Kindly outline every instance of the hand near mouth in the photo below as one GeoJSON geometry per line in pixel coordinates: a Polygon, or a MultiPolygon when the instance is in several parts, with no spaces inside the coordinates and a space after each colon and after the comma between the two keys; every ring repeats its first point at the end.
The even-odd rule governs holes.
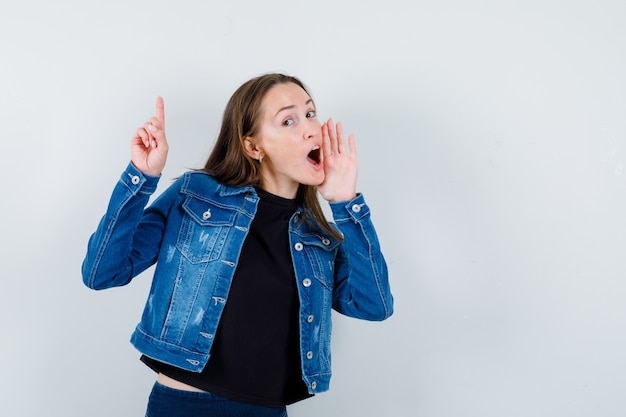
{"type": "Polygon", "coordinates": [[[358,169],[357,156],[356,148],[353,133],[348,136],[348,149],[346,146],[342,124],[338,122],[335,127],[331,117],[326,123],[322,124],[323,158],[325,177],[324,181],[318,186],[318,190],[324,199],[330,202],[335,202],[351,200],[356,196],[356,189],[358,169]]]}

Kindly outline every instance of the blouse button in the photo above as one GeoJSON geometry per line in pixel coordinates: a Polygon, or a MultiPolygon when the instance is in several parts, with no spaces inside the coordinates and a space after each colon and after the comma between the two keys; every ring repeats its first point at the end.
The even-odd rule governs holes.
{"type": "Polygon", "coordinates": [[[312,283],[311,279],[307,278],[305,278],[302,283],[303,283],[304,288],[305,287],[310,287],[312,283]]]}
{"type": "Polygon", "coordinates": [[[295,250],[298,251],[302,251],[303,247],[303,244],[301,242],[297,242],[294,246],[295,250]]]}

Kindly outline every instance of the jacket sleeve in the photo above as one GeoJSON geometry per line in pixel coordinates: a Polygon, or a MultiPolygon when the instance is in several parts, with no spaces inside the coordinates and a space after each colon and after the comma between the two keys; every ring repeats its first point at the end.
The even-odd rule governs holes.
{"type": "Polygon", "coordinates": [[[165,216],[156,211],[149,216],[144,216],[144,210],[151,196],[155,191],[160,177],[145,175],[130,163],[115,186],[106,211],[88,242],[87,252],[82,265],[82,275],[84,284],[91,289],[102,289],[126,285],[133,278],[155,263],[165,227],[165,216]]]}
{"type": "Polygon", "coordinates": [[[370,217],[370,210],[360,193],[356,198],[350,201],[330,204],[335,223],[344,236],[344,240],[339,247],[335,263],[335,285],[333,293],[333,308],[337,311],[348,316],[367,320],[378,321],[388,318],[393,312],[393,298],[389,284],[387,266],[381,250],[377,235],[370,217]]]}

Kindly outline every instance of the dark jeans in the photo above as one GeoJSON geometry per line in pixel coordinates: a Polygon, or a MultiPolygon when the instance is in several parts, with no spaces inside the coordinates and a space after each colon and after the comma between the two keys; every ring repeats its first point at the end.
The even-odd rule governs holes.
{"type": "Polygon", "coordinates": [[[214,416],[227,417],[287,417],[286,407],[267,407],[237,402],[205,392],[199,392],[180,390],[165,386],[156,382],[150,395],[146,413],[146,417],[210,417],[214,416]]]}

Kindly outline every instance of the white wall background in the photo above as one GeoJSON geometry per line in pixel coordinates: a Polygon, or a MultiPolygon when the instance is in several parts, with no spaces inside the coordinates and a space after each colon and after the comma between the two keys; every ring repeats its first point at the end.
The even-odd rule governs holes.
{"type": "Polygon", "coordinates": [[[331,391],[289,408],[291,416],[541,417],[626,416],[626,183],[626,2],[613,0],[286,1],[179,1],[115,0],[106,2],[25,0],[0,5],[0,176],[3,180],[1,212],[0,367],[0,414],[4,416],[142,416],[154,376],[128,341],[142,310],[151,275],[145,274],[127,287],[95,293],[82,286],[80,268],[87,241],[105,208],[111,189],[129,159],[129,137],[153,112],[155,96],[163,95],[171,151],[161,188],[188,167],[199,167],[209,153],[227,98],[243,81],[267,71],[284,71],[301,77],[311,88],[322,119],[332,116],[356,134],[360,160],[360,190],[366,194],[388,260],[396,303],[396,315],[384,323],[367,323],[336,316],[333,345],[334,373],[331,391]]]}

